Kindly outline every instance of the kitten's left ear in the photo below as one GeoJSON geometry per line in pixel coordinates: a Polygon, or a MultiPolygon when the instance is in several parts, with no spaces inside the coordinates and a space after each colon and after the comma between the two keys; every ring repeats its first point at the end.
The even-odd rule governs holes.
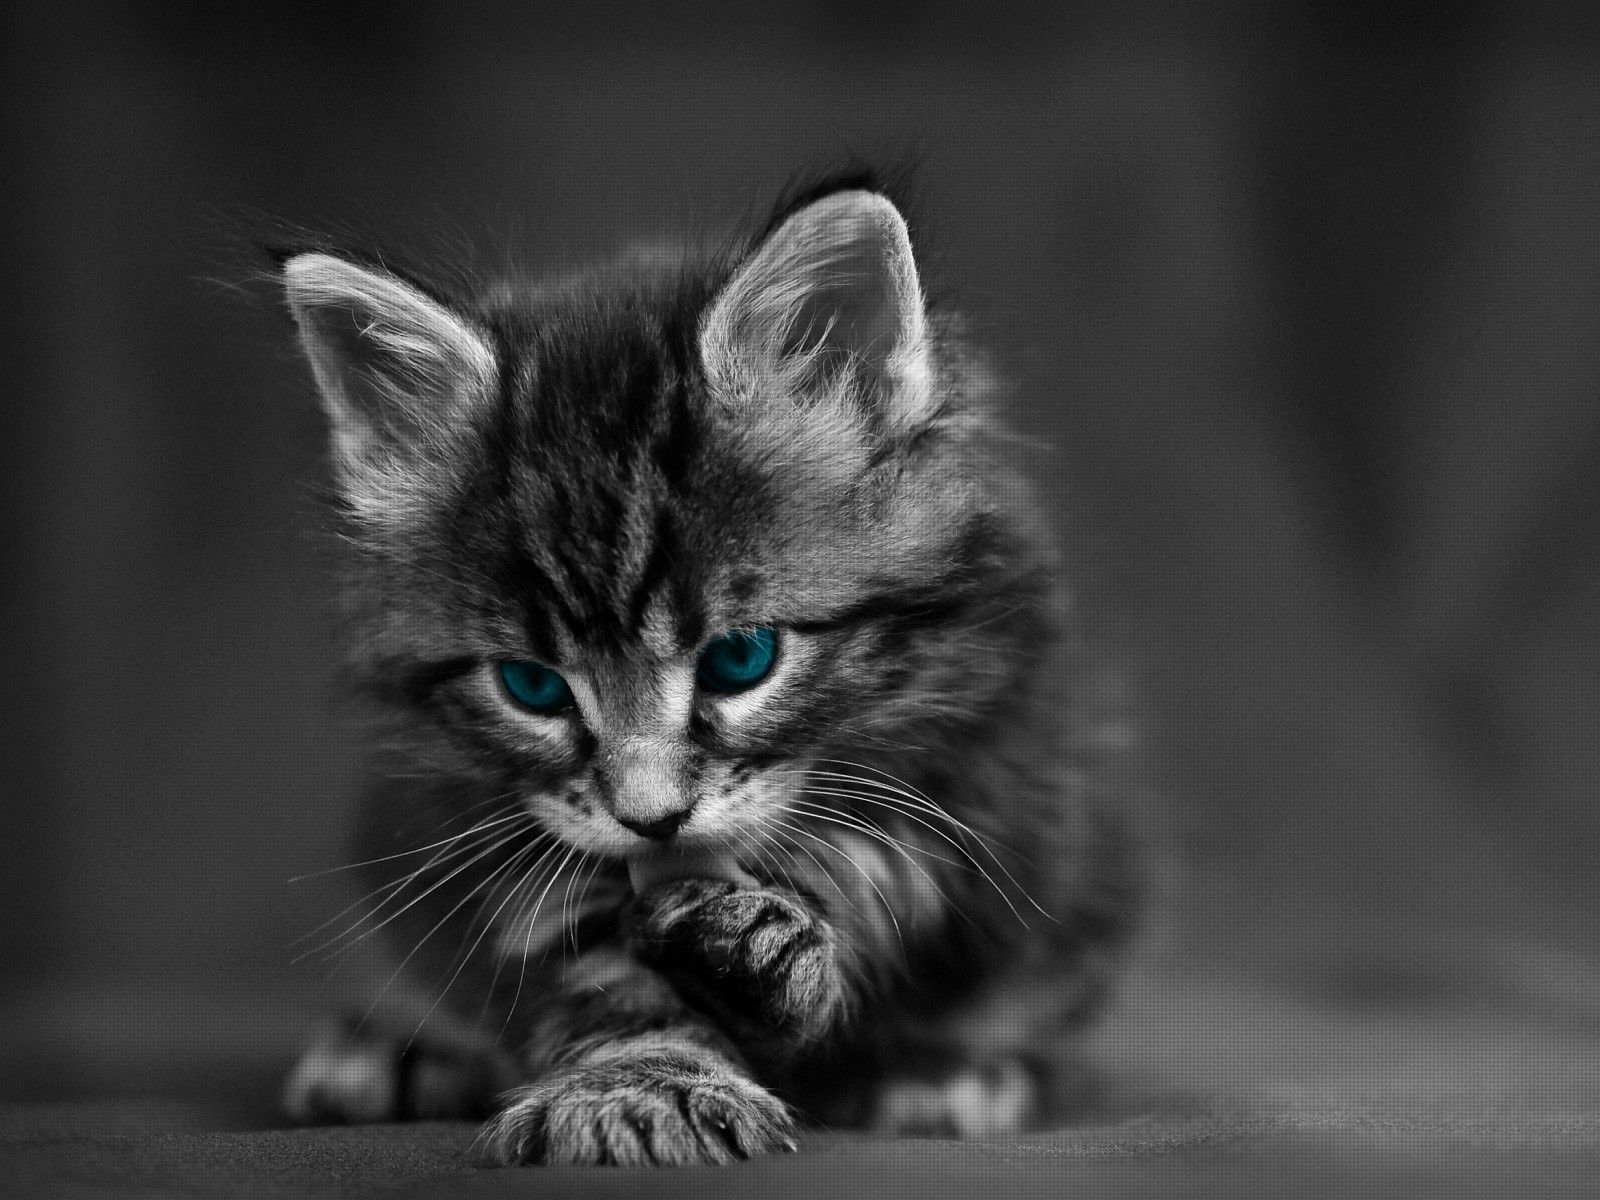
{"type": "Polygon", "coordinates": [[[404,516],[408,491],[415,493],[419,473],[451,443],[469,410],[492,394],[497,374],[497,356],[482,331],[414,286],[391,275],[321,253],[304,253],[288,259],[282,268],[286,296],[330,418],[334,457],[345,496],[358,513],[385,523],[404,516]]]}
{"type": "Polygon", "coordinates": [[[702,360],[713,382],[732,393],[777,385],[798,396],[817,393],[843,378],[857,385],[890,426],[911,428],[927,415],[931,400],[924,302],[906,222],[889,199],[868,190],[847,190],[826,195],[791,214],[765,240],[725,286],[702,323],[699,342],[702,360]]]}

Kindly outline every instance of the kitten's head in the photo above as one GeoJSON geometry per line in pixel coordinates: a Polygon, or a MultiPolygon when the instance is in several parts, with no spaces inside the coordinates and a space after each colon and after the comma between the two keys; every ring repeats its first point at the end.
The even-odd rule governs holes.
{"type": "Polygon", "coordinates": [[[283,266],[288,298],[330,416],[338,483],[367,567],[358,584],[370,613],[367,668],[395,680],[427,728],[451,739],[559,838],[602,855],[630,855],[671,836],[682,846],[740,846],[776,827],[808,768],[857,747],[900,744],[977,711],[1015,675],[993,638],[991,601],[1003,591],[963,375],[929,327],[906,224],[891,202],[868,190],[827,193],[787,215],[737,263],[701,269],[665,262],[617,288],[586,278],[564,286],[500,291],[470,304],[447,301],[391,274],[321,253],[298,254],[283,266]]]}

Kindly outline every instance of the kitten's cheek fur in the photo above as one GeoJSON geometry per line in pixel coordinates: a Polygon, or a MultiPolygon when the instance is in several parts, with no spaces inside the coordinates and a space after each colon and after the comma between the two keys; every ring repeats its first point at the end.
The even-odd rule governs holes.
{"type": "Polygon", "coordinates": [[[737,885],[722,879],[674,879],[635,899],[625,918],[633,951],[640,960],[668,975],[687,998],[725,1025],[747,1051],[769,1052],[797,1048],[821,1038],[835,1025],[845,1008],[846,993],[832,929],[797,898],[777,891],[737,885]]]}

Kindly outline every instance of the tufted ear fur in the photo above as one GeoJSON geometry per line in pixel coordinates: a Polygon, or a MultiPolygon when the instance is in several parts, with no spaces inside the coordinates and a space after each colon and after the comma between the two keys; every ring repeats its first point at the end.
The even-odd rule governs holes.
{"type": "Polygon", "coordinates": [[[282,268],[286,296],[330,419],[334,458],[341,486],[354,514],[381,525],[403,521],[419,491],[417,475],[449,445],[471,409],[491,396],[497,375],[496,355],[489,341],[469,322],[399,278],[322,253],[304,253],[288,259],[282,268]]]}
{"type": "Polygon", "coordinates": [[[931,402],[924,302],[906,223],[892,203],[874,191],[850,190],[829,194],[799,209],[780,224],[734,274],[702,321],[699,345],[708,376],[730,399],[753,390],[782,389],[798,399],[840,386],[863,397],[890,427],[909,428],[925,416],[931,402]]]}

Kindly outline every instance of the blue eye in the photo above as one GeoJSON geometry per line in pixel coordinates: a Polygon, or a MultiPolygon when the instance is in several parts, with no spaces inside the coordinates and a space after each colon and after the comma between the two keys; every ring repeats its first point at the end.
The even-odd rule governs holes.
{"type": "Polygon", "coordinates": [[[711,641],[701,653],[697,668],[697,680],[709,691],[728,693],[744,691],[754,686],[771,673],[777,657],[778,634],[774,628],[762,627],[748,632],[731,631],[711,641]]]}
{"type": "Polygon", "coordinates": [[[557,672],[539,663],[531,661],[506,661],[498,665],[498,675],[505,690],[518,705],[533,712],[550,715],[572,708],[575,702],[566,680],[557,672]]]}

